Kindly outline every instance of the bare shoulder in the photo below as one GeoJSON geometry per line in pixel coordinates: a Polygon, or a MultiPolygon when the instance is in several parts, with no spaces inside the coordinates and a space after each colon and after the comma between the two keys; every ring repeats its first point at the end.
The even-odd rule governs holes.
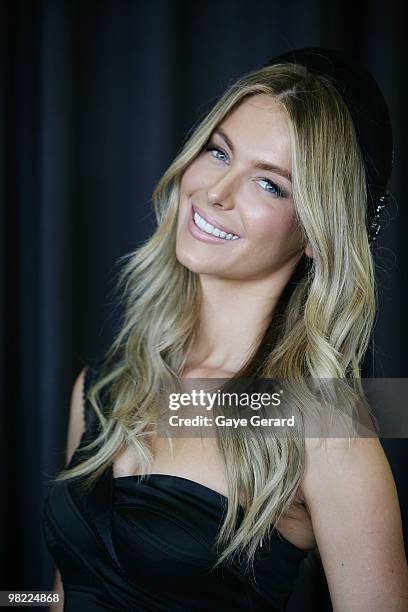
{"type": "Polygon", "coordinates": [[[67,439],[67,447],[66,460],[68,464],[74,452],[78,446],[85,428],[84,417],[84,405],[83,396],[85,377],[87,368],[85,366],[81,371],[76,378],[72,389],[70,405],[70,409],[67,439]]]}
{"type": "MultiPolygon", "coordinates": [[[[389,495],[394,498],[396,494],[394,479],[386,456],[378,438],[356,438],[351,439],[345,438],[305,438],[306,460],[305,470],[300,489],[302,497],[310,503],[328,496],[328,492],[340,491],[344,494],[358,492],[362,495],[370,493],[371,497],[389,495]],[[358,486],[360,491],[355,491],[358,486]]],[[[377,503],[381,503],[380,498],[377,503]]]]}
{"type": "Polygon", "coordinates": [[[365,438],[358,437],[354,438],[305,438],[306,462],[306,471],[305,476],[306,480],[311,480],[312,476],[318,472],[322,474],[328,471],[339,470],[346,465],[351,471],[354,467],[354,472],[350,472],[351,475],[360,468],[364,467],[366,476],[369,477],[371,472],[381,470],[388,475],[391,476],[389,464],[379,439],[375,437],[371,437],[365,438]]]}
{"type": "Polygon", "coordinates": [[[401,516],[396,488],[390,466],[379,440],[375,438],[357,438],[353,439],[306,439],[306,464],[301,486],[301,493],[311,515],[314,533],[327,578],[335,610],[404,610],[408,602],[408,574],[403,541],[401,516]],[[366,590],[360,591],[363,583],[366,590]]]}

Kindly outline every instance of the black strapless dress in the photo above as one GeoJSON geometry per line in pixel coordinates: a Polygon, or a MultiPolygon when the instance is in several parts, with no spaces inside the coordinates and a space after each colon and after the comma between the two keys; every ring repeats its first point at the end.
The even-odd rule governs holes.
{"type": "MultiPolygon", "coordinates": [[[[114,477],[109,467],[86,495],[75,480],[53,485],[44,505],[44,534],[47,545],[61,574],[64,590],[64,610],[71,612],[98,612],[103,610],[161,612],[269,611],[284,610],[294,585],[300,563],[307,554],[275,531],[256,552],[253,572],[246,573],[237,562],[227,563],[211,572],[211,566],[216,558],[212,546],[227,507],[228,499],[214,490],[189,479],[172,475],[152,474],[143,482],[140,476],[114,477]]],[[[85,414],[85,429],[80,445],[87,443],[97,432],[97,416],[84,396],[85,414]]],[[[87,368],[84,395],[97,371],[87,368]]],[[[75,465],[80,459],[76,451],[69,465],[75,465]]],[[[240,521],[244,511],[240,508],[240,521]]]]}

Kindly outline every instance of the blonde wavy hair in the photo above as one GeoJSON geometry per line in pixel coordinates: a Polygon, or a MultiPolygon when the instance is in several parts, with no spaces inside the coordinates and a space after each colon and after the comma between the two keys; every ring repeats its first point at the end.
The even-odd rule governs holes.
{"type": "MultiPolygon", "coordinates": [[[[153,202],[157,220],[157,230],[141,247],[122,258],[116,286],[125,309],[122,324],[104,358],[98,378],[90,388],[87,396],[100,422],[100,433],[92,442],[77,452],[87,452],[86,458],[57,475],[56,482],[80,477],[89,486],[111,465],[128,444],[133,446],[142,473],[148,472],[154,458],[144,438],[156,419],[157,390],[172,384],[181,376],[198,322],[201,298],[199,276],[179,263],[175,254],[180,181],[184,172],[206,145],[214,129],[240,104],[251,95],[266,94],[272,96],[286,112],[290,132],[294,206],[299,223],[313,250],[313,260],[303,255],[294,274],[284,291],[266,333],[256,341],[251,355],[236,377],[249,376],[302,380],[306,377],[350,380],[353,391],[361,395],[360,365],[368,345],[376,313],[376,298],[373,261],[366,228],[366,176],[362,156],[348,109],[330,81],[294,64],[276,64],[253,71],[234,82],[188,137],[181,150],[154,189],[153,202]]],[[[237,429],[234,437],[217,431],[218,445],[225,464],[228,493],[228,509],[215,543],[219,550],[215,567],[232,555],[243,553],[250,564],[263,537],[268,536],[291,505],[302,478],[305,462],[305,438],[303,430],[289,431],[286,437],[265,436],[260,429],[251,437],[237,429]],[[236,523],[241,498],[245,516],[238,530],[236,523]]],[[[301,396],[297,402],[299,413],[304,414],[301,396]]]]}

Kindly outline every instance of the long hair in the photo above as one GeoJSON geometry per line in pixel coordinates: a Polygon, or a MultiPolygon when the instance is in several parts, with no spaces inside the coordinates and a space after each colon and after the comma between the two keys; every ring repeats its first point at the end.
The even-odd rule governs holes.
{"type": "MultiPolygon", "coordinates": [[[[206,145],[214,129],[244,100],[257,94],[268,94],[278,102],[286,113],[290,134],[294,207],[300,227],[313,248],[313,260],[303,255],[281,298],[264,335],[256,340],[251,355],[237,375],[302,380],[304,376],[325,379],[347,378],[360,390],[360,364],[368,345],[376,314],[376,298],[373,261],[365,223],[367,194],[364,164],[349,111],[329,79],[309,73],[304,67],[290,64],[276,64],[249,73],[233,83],[188,138],[181,150],[154,189],[153,199],[158,229],[141,247],[120,259],[122,267],[118,275],[117,288],[124,307],[123,321],[104,359],[98,378],[88,391],[88,398],[100,421],[100,434],[84,449],[87,458],[57,475],[57,481],[81,477],[89,486],[110,466],[128,444],[133,445],[142,474],[148,471],[153,458],[144,438],[155,421],[157,390],[174,383],[182,373],[199,319],[201,292],[198,275],[180,264],[175,255],[180,182],[184,172],[206,145]]],[[[305,457],[305,438],[302,430],[289,431],[286,437],[266,436],[260,430],[251,437],[237,430],[233,438],[222,431],[217,432],[218,443],[225,465],[228,488],[228,511],[215,541],[220,550],[215,567],[232,555],[245,552],[245,559],[251,564],[262,538],[268,535],[291,505],[304,473],[305,457]],[[236,524],[241,499],[245,515],[238,529],[236,524]]]]}

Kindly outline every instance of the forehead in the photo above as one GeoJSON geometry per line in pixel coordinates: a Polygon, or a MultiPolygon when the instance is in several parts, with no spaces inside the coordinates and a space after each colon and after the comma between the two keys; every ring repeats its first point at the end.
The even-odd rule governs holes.
{"type": "Polygon", "coordinates": [[[263,94],[258,94],[246,99],[223,121],[219,125],[226,133],[239,153],[269,161],[289,164],[290,158],[290,135],[286,113],[282,107],[271,95],[263,94]]]}

